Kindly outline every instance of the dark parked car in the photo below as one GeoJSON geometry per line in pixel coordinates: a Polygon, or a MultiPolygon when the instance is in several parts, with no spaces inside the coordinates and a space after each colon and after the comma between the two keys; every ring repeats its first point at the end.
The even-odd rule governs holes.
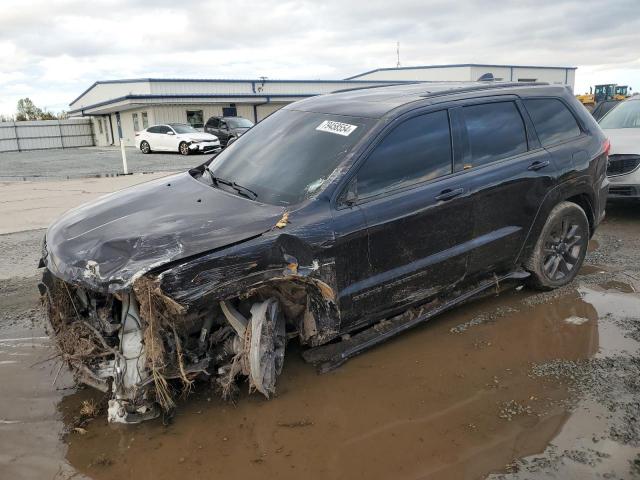
{"type": "Polygon", "coordinates": [[[220,139],[221,145],[226,146],[230,139],[237,139],[255,124],[246,118],[236,116],[218,117],[215,116],[208,119],[204,127],[204,131],[214,135],[220,139]]]}
{"type": "Polygon", "coordinates": [[[213,379],[226,397],[233,394],[239,379],[247,378],[250,389],[270,397],[282,368],[286,340],[295,339],[306,348],[302,356],[325,372],[370,347],[481,293],[524,281],[537,288],[550,289],[571,283],[583,261],[589,239],[603,217],[608,185],[606,170],[609,145],[599,126],[566,88],[544,84],[484,83],[431,83],[363,89],[315,97],[290,104],[268,117],[211,160],[190,171],[126,189],[67,213],[47,230],[41,264],[46,269],[41,287],[59,348],[82,382],[114,393],[108,409],[110,421],[135,422],[172,407],[176,384],[188,386],[197,377],[213,379]]]}

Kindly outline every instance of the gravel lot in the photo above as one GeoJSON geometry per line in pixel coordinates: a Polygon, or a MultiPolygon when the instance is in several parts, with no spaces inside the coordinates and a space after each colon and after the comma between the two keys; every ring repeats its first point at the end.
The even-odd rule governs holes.
{"type": "MultiPolygon", "coordinates": [[[[86,148],[58,149],[21,152],[0,153],[0,180],[10,180],[44,178],[76,178],[117,175],[122,173],[122,162],[119,148],[111,147],[84,147],[86,148]]],[[[210,157],[209,155],[197,154],[186,156],[170,153],[152,153],[144,156],[138,149],[130,147],[126,150],[129,173],[142,173],[183,171],[200,164],[210,157]]]]}

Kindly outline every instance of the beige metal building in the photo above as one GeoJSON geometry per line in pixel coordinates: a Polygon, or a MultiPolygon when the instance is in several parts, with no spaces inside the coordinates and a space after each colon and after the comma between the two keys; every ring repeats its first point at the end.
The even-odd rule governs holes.
{"type": "Polygon", "coordinates": [[[351,88],[376,86],[402,82],[429,81],[476,81],[484,74],[491,73],[496,80],[513,81],[542,81],[557,84],[565,84],[574,87],[576,67],[556,67],[501,65],[459,64],[449,65],[390,68],[381,68],[341,80],[274,80],[266,79],[244,80],[210,79],[164,79],[150,78],[119,80],[97,81],[70,104],[70,115],[76,117],[88,117],[92,119],[96,146],[117,145],[121,135],[126,145],[134,145],[135,132],[154,124],[175,122],[188,123],[200,130],[209,117],[219,115],[238,115],[257,122],[286,104],[311,96],[351,88]]]}
{"type": "Polygon", "coordinates": [[[192,79],[142,79],[97,81],[70,104],[70,116],[88,116],[92,118],[97,146],[115,145],[119,143],[119,126],[126,145],[134,145],[135,132],[154,124],[174,122],[188,123],[200,130],[209,117],[219,115],[238,115],[257,122],[287,104],[307,97],[343,89],[397,83],[372,80],[222,80],[192,79]]]}
{"type": "Polygon", "coordinates": [[[535,81],[569,85],[573,90],[575,83],[575,77],[576,67],[534,66],[475,64],[453,64],[451,65],[441,65],[406,67],[388,68],[382,68],[366,72],[348,78],[348,80],[407,81],[476,81],[483,75],[490,73],[497,81],[511,81],[528,82],[535,81]]]}

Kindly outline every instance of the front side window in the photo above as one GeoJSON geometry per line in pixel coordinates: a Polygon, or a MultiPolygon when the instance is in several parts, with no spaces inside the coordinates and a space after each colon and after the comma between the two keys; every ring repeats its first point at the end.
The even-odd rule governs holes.
{"type": "Polygon", "coordinates": [[[203,110],[196,110],[194,111],[186,111],[187,117],[187,123],[194,128],[203,128],[203,110]]]}
{"type": "Polygon", "coordinates": [[[132,113],[134,131],[137,132],[140,130],[138,118],[138,114],[136,113],[132,113]]]}
{"type": "Polygon", "coordinates": [[[527,152],[527,141],[524,123],[515,103],[509,101],[467,106],[462,109],[466,132],[468,149],[463,166],[457,165],[456,170],[476,167],[522,153],[527,152]]]}
{"type": "Polygon", "coordinates": [[[447,111],[438,111],[409,119],[396,126],[371,153],[357,174],[357,195],[359,199],[370,197],[406,186],[437,178],[452,172],[452,153],[449,120],[447,111]]]}
{"type": "Polygon", "coordinates": [[[277,205],[296,204],[318,192],[332,173],[375,122],[375,120],[361,117],[356,117],[283,109],[273,114],[249,130],[230,146],[221,152],[208,167],[214,176],[236,183],[257,193],[257,201],[277,205]]]}
{"type": "Polygon", "coordinates": [[[538,99],[525,99],[523,102],[530,116],[541,143],[545,147],[580,135],[581,131],[574,117],[565,105],[559,99],[545,98],[538,99]]]}
{"type": "Polygon", "coordinates": [[[210,118],[207,123],[207,126],[211,128],[218,128],[219,126],[219,119],[217,118],[210,118]]]}
{"type": "Polygon", "coordinates": [[[142,123],[143,129],[149,128],[148,127],[148,116],[147,112],[142,112],[141,117],[142,115],[142,123]]]}
{"type": "Polygon", "coordinates": [[[636,100],[629,101],[626,101],[618,105],[599,121],[601,128],[608,129],[633,128],[640,128],[640,101],[636,100]]]}

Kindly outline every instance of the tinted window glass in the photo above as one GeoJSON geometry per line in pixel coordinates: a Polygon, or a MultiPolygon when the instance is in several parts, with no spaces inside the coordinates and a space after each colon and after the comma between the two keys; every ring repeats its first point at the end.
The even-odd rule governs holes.
{"type": "Polygon", "coordinates": [[[211,117],[207,122],[207,126],[211,128],[217,128],[219,124],[219,120],[216,118],[211,117]]]}
{"type": "Polygon", "coordinates": [[[157,131],[153,133],[158,133],[165,134],[169,132],[170,130],[171,129],[167,126],[163,126],[158,126],[156,127],[157,131]]]}
{"type": "Polygon", "coordinates": [[[574,117],[568,109],[560,100],[554,99],[528,99],[523,102],[530,115],[541,143],[544,147],[580,135],[580,129],[574,117]]]}
{"type": "Polygon", "coordinates": [[[229,181],[233,181],[258,193],[257,201],[284,205],[297,203],[319,191],[335,169],[368,130],[375,121],[367,118],[345,116],[281,109],[263,120],[215,157],[210,166],[213,174],[229,181]]]}
{"type": "Polygon", "coordinates": [[[447,111],[439,111],[410,119],[402,123],[386,136],[370,155],[357,175],[357,190],[359,199],[394,189],[398,187],[432,179],[452,172],[450,129],[447,111]]]}
{"type": "Polygon", "coordinates": [[[494,103],[469,106],[463,108],[463,112],[466,129],[469,150],[463,168],[474,167],[528,151],[524,124],[516,105],[512,102],[499,102],[494,103]]]}
{"type": "Polygon", "coordinates": [[[150,127],[146,130],[150,133],[162,133],[162,127],[160,126],[151,126],[153,127],[150,127]]]}

